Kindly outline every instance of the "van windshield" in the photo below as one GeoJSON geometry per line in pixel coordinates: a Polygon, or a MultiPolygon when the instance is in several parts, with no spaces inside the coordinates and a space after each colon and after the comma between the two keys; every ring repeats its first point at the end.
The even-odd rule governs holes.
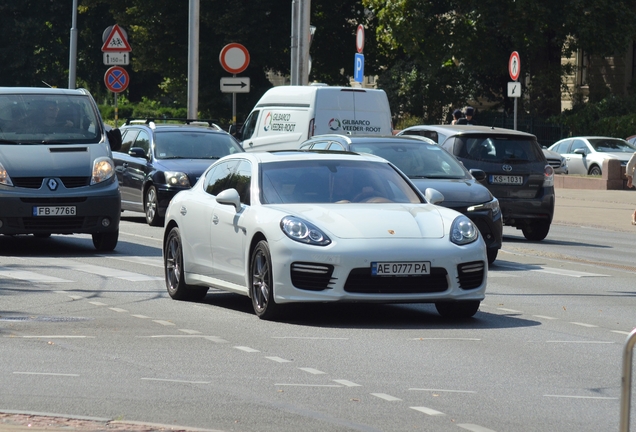
{"type": "Polygon", "coordinates": [[[101,141],[102,132],[98,115],[93,108],[90,100],[87,96],[79,95],[51,94],[1,94],[0,99],[0,143],[32,144],[39,143],[58,144],[81,143],[97,143],[101,141]]]}

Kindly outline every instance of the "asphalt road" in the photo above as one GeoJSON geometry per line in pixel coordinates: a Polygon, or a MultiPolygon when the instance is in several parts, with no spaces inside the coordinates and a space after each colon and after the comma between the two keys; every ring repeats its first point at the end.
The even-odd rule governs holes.
{"type": "Polygon", "coordinates": [[[317,305],[295,308],[286,322],[264,322],[253,316],[249,299],[213,290],[202,303],[175,302],[167,298],[163,284],[160,245],[161,229],[146,226],[141,218],[124,218],[120,243],[115,254],[95,255],[89,238],[57,237],[48,240],[0,238],[0,355],[0,430],[74,427],[78,430],[364,431],[593,431],[618,429],[621,354],[626,335],[634,328],[632,246],[636,238],[631,225],[621,223],[631,212],[630,194],[620,199],[591,195],[587,203],[573,197],[561,197],[561,205],[569,204],[569,216],[557,210],[556,222],[545,242],[529,243],[514,229],[506,228],[503,250],[490,270],[487,297],[474,320],[451,322],[440,319],[431,305],[317,305]],[[611,208],[615,229],[589,217],[580,224],[578,205],[590,208],[611,208]]]}

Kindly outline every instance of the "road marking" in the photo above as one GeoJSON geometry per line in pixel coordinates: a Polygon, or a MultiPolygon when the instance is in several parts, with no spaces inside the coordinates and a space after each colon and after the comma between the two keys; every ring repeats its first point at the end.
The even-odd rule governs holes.
{"type": "Polygon", "coordinates": [[[337,337],[301,337],[281,336],[272,336],[273,339],[293,339],[314,340],[349,340],[349,338],[337,337]]]}
{"type": "Polygon", "coordinates": [[[502,308],[497,308],[497,310],[498,310],[511,313],[524,313],[521,311],[512,309],[502,308]]]}
{"type": "Polygon", "coordinates": [[[116,312],[123,313],[127,312],[129,311],[124,309],[113,307],[108,308],[111,310],[112,310],[116,312]]]}
{"type": "Polygon", "coordinates": [[[171,322],[163,320],[153,320],[153,322],[166,326],[174,326],[175,324],[171,322]]]}
{"type": "Polygon", "coordinates": [[[273,356],[271,357],[264,357],[266,358],[276,362],[281,363],[291,362],[291,360],[284,359],[280,357],[273,356]]]}
{"type": "Polygon", "coordinates": [[[588,344],[613,344],[616,342],[608,341],[568,341],[560,340],[562,341],[556,340],[549,340],[545,342],[548,343],[559,343],[588,344]]]}
{"type": "Polygon", "coordinates": [[[467,341],[480,341],[483,339],[477,338],[449,338],[451,337],[445,338],[427,338],[423,337],[421,338],[413,338],[410,340],[421,340],[419,341],[428,340],[448,340],[467,341]]]}
{"type": "Polygon", "coordinates": [[[371,393],[371,395],[375,396],[382,399],[389,401],[401,401],[402,399],[383,393],[371,393]]]}
{"type": "Polygon", "coordinates": [[[86,297],[75,295],[69,295],[68,297],[74,300],[78,300],[83,299],[86,297]]]}
{"type": "Polygon", "coordinates": [[[576,322],[569,322],[572,324],[589,328],[595,328],[599,326],[584,323],[576,322]]]}
{"type": "Polygon", "coordinates": [[[468,393],[474,394],[478,393],[475,391],[457,390],[443,389],[439,389],[419,388],[410,388],[407,390],[412,391],[424,391],[437,392],[442,393],[440,392],[459,393],[468,393]]]}
{"type": "Polygon", "coordinates": [[[340,379],[338,379],[332,380],[347,387],[355,387],[362,386],[362,385],[346,380],[340,379]]]}
{"type": "Polygon", "coordinates": [[[557,318],[548,316],[540,315],[533,315],[534,317],[544,319],[551,320],[555,320],[559,318],[557,318]]]}
{"type": "Polygon", "coordinates": [[[149,319],[150,317],[144,315],[134,314],[130,316],[142,319],[149,319]]]}
{"type": "Polygon", "coordinates": [[[36,338],[59,339],[90,338],[95,338],[95,336],[72,335],[41,335],[39,336],[33,335],[29,336],[20,336],[23,338],[36,338]]]}
{"type": "MultiPolygon", "coordinates": [[[[157,277],[140,274],[117,269],[89,264],[70,261],[65,261],[64,266],[67,269],[101,276],[110,277],[131,281],[155,281],[164,280],[164,277],[157,277]]],[[[53,266],[59,266],[59,258],[41,258],[36,260],[38,261],[53,266]]]]}
{"type": "Polygon", "coordinates": [[[122,258],[111,256],[104,256],[104,258],[113,259],[128,262],[133,262],[154,267],[163,268],[163,261],[161,257],[155,257],[133,256],[127,256],[122,258]]]}
{"type": "MultiPolygon", "coordinates": [[[[529,271],[552,274],[563,276],[580,278],[581,277],[610,277],[609,275],[592,273],[553,268],[549,267],[544,267],[536,265],[510,264],[497,263],[497,267],[502,267],[514,270],[525,271],[529,271]]],[[[488,277],[491,277],[491,272],[489,272],[488,277]]]]}
{"type": "Polygon", "coordinates": [[[215,336],[204,336],[203,338],[212,342],[219,343],[229,343],[228,341],[219,337],[215,336]]]}
{"type": "Polygon", "coordinates": [[[33,283],[69,283],[73,281],[50,276],[40,274],[35,272],[19,270],[0,269],[0,276],[16,279],[24,280],[33,283]]]}
{"type": "Polygon", "coordinates": [[[509,272],[498,272],[488,271],[488,279],[495,278],[507,278],[505,277],[512,278],[517,278],[521,276],[517,275],[516,275],[509,272]]]}
{"type": "Polygon", "coordinates": [[[589,399],[610,400],[617,400],[620,398],[616,397],[607,397],[587,396],[582,396],[562,395],[542,395],[545,397],[563,398],[582,399],[589,399]]]}
{"type": "Polygon", "coordinates": [[[81,376],[78,374],[70,374],[54,373],[50,373],[30,372],[25,372],[15,371],[14,374],[33,375],[57,376],[77,377],[81,376]]]}
{"type": "Polygon", "coordinates": [[[244,351],[245,352],[251,353],[260,352],[260,351],[249,347],[243,346],[236,346],[233,348],[244,351]]]}
{"type": "Polygon", "coordinates": [[[314,375],[322,374],[326,374],[327,373],[313,368],[304,368],[300,367],[302,368],[297,368],[299,369],[314,375]]]}
{"type": "Polygon", "coordinates": [[[276,383],[273,385],[278,386],[287,386],[308,387],[321,387],[338,388],[343,387],[338,385],[334,385],[326,384],[328,385],[310,384],[302,384],[282,383],[276,383]]]}
{"type": "Polygon", "coordinates": [[[179,331],[189,334],[193,335],[196,334],[201,334],[201,332],[195,330],[183,329],[179,329],[179,331]]]}
{"type": "Polygon", "coordinates": [[[424,407],[410,407],[411,409],[424,413],[428,415],[433,416],[445,415],[445,414],[439,411],[430,408],[424,407]]]}
{"type": "Polygon", "coordinates": [[[478,425],[472,424],[457,424],[457,426],[470,431],[475,432],[495,432],[495,431],[478,425]]]}
{"type": "Polygon", "coordinates": [[[611,332],[624,335],[628,335],[632,333],[630,332],[614,330],[611,330],[611,332]]]}
{"type": "Polygon", "coordinates": [[[92,304],[96,306],[107,306],[107,304],[100,302],[94,301],[90,301],[87,303],[92,304]]]}
{"type": "Polygon", "coordinates": [[[170,382],[180,383],[195,384],[209,384],[212,382],[204,381],[190,381],[184,380],[166,379],[152,378],[148,378],[142,377],[141,380],[153,381],[170,382]]]}

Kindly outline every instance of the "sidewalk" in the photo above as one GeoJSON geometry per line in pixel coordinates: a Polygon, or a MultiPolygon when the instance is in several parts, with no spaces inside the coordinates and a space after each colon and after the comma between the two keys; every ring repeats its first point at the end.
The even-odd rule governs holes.
{"type": "Polygon", "coordinates": [[[555,188],[556,199],[555,212],[553,223],[570,225],[594,227],[617,231],[636,232],[636,226],[631,225],[631,216],[636,207],[636,190],[598,190],[555,188]]]}

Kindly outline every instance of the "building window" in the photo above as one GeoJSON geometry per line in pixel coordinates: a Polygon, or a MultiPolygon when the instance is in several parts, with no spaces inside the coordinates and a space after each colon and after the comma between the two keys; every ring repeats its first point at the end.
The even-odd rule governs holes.
{"type": "Polygon", "coordinates": [[[588,86],[588,79],[589,59],[589,55],[580,49],[577,53],[577,82],[578,86],[588,86]]]}

